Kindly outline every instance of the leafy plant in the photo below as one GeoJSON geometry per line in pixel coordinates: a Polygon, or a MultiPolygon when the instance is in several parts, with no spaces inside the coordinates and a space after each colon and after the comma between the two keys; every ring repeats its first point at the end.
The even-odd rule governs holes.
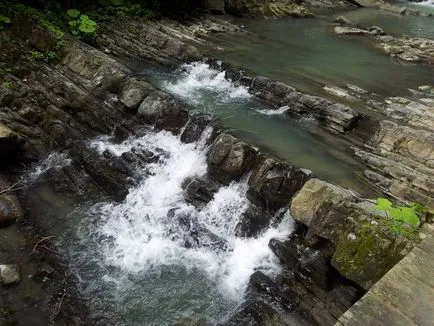
{"type": "Polygon", "coordinates": [[[6,27],[5,26],[10,24],[11,23],[11,19],[1,14],[0,15],[0,30],[2,30],[6,27]]]}
{"type": "Polygon", "coordinates": [[[80,36],[89,39],[93,39],[96,35],[97,23],[86,15],[82,15],[78,10],[74,9],[70,9],[66,12],[69,18],[69,26],[72,34],[76,36],[80,36]]]}
{"type": "Polygon", "coordinates": [[[8,89],[11,89],[13,85],[11,81],[4,81],[2,84],[2,86],[8,89]]]}
{"type": "Polygon", "coordinates": [[[408,206],[396,206],[389,200],[385,198],[377,198],[375,208],[381,211],[384,211],[388,217],[395,221],[399,224],[406,224],[414,228],[416,228],[420,223],[418,213],[421,214],[421,205],[417,204],[411,204],[408,206]]]}
{"type": "Polygon", "coordinates": [[[41,51],[32,51],[30,54],[30,59],[34,61],[42,61],[47,63],[55,59],[56,57],[56,53],[51,51],[39,52],[41,51]]]}

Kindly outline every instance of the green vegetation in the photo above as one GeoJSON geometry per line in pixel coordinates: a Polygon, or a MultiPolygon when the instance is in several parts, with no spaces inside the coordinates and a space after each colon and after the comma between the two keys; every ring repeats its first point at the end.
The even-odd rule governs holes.
{"type": "Polygon", "coordinates": [[[43,52],[39,51],[32,51],[30,54],[30,59],[33,61],[42,61],[47,63],[55,59],[56,59],[56,53],[52,51],[47,51],[43,52]]]}
{"type": "Polygon", "coordinates": [[[86,39],[93,39],[96,35],[97,23],[86,15],[82,15],[78,10],[74,9],[70,9],[66,12],[69,18],[69,26],[72,34],[76,36],[80,36],[86,39]]]}
{"type": "Polygon", "coordinates": [[[11,81],[4,81],[3,83],[2,81],[2,86],[5,88],[10,89],[14,86],[13,85],[11,81]]]}
{"type": "Polygon", "coordinates": [[[376,203],[374,207],[378,210],[384,212],[388,218],[385,222],[387,227],[396,234],[400,234],[410,239],[414,239],[417,238],[418,232],[418,228],[421,222],[430,217],[433,213],[433,211],[417,203],[411,203],[406,206],[399,206],[394,204],[386,198],[377,198],[376,203]]]}
{"type": "Polygon", "coordinates": [[[0,31],[4,29],[5,29],[5,27],[11,23],[11,19],[6,16],[5,16],[1,14],[0,15],[0,31]]]}

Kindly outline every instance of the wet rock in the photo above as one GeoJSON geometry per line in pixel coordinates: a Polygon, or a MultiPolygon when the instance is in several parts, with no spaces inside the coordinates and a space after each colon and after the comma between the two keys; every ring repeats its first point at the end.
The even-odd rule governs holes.
{"type": "Polygon", "coordinates": [[[14,223],[23,217],[23,212],[18,200],[16,196],[8,194],[2,194],[0,197],[0,227],[6,227],[14,223]]]}
{"type": "Polygon", "coordinates": [[[219,324],[219,326],[237,326],[241,325],[246,326],[269,325],[284,325],[282,321],[278,316],[278,312],[274,309],[268,304],[260,300],[251,299],[243,303],[237,311],[230,319],[223,323],[219,324]]]}
{"type": "Polygon", "coordinates": [[[157,127],[172,131],[173,132],[177,132],[188,122],[188,113],[184,106],[177,100],[167,93],[156,91],[149,94],[141,104],[136,115],[143,118],[148,122],[155,123],[157,127]]]}
{"type": "Polygon", "coordinates": [[[257,150],[233,136],[226,133],[222,133],[217,137],[211,147],[208,159],[210,172],[219,182],[228,183],[233,180],[241,178],[252,166],[256,158],[257,150]]]}
{"type": "Polygon", "coordinates": [[[328,93],[335,96],[349,101],[353,101],[357,100],[356,98],[351,95],[345,90],[343,89],[338,87],[324,86],[323,89],[328,93]]]}
{"type": "Polygon", "coordinates": [[[1,163],[4,163],[9,160],[16,155],[16,153],[19,149],[23,143],[23,140],[12,130],[6,126],[0,123],[0,153],[1,163]]]}
{"type": "Polygon", "coordinates": [[[343,16],[338,16],[335,20],[336,23],[344,25],[352,25],[352,22],[350,20],[343,16]]]}
{"type": "Polygon", "coordinates": [[[263,1],[249,0],[245,1],[237,0],[226,0],[225,3],[227,12],[237,15],[262,16],[267,17],[283,17],[287,16],[304,17],[312,17],[313,15],[307,8],[303,6],[296,3],[284,1],[263,1]]]}
{"type": "Polygon", "coordinates": [[[249,205],[247,209],[242,215],[240,222],[236,225],[235,232],[236,236],[241,237],[255,237],[261,233],[269,224],[272,218],[272,216],[253,205],[249,205]]]}
{"type": "Polygon", "coordinates": [[[140,104],[146,96],[155,91],[154,87],[143,81],[137,78],[129,78],[125,83],[123,87],[120,102],[124,104],[127,108],[133,110],[137,110],[140,104]]]}
{"type": "Polygon", "coordinates": [[[297,305],[299,300],[296,294],[288,288],[277,283],[260,271],[257,271],[251,275],[249,285],[250,289],[262,296],[266,296],[268,300],[267,300],[278,304],[281,309],[288,312],[293,310],[297,305]]]}
{"type": "Polygon", "coordinates": [[[181,237],[184,242],[184,246],[187,248],[210,247],[220,250],[226,250],[226,241],[222,238],[212,232],[207,228],[201,224],[199,220],[188,212],[176,209],[171,209],[168,213],[168,217],[176,220],[179,226],[171,230],[174,234],[175,237],[181,237]],[[177,231],[179,227],[182,232],[177,231]]]}
{"type": "Polygon", "coordinates": [[[186,143],[190,143],[198,141],[206,127],[210,124],[211,120],[210,116],[203,114],[198,114],[191,117],[187,123],[181,135],[181,141],[186,143]]]}
{"type": "Polygon", "coordinates": [[[258,202],[269,211],[274,212],[280,208],[288,204],[295,193],[300,190],[303,185],[311,177],[311,171],[298,169],[286,163],[276,161],[270,157],[262,156],[258,162],[249,180],[249,184],[250,188],[248,194],[254,201],[258,202]]]}
{"type": "Polygon", "coordinates": [[[183,184],[184,192],[184,198],[190,203],[191,203],[196,207],[203,207],[207,204],[213,199],[214,195],[219,189],[221,185],[218,183],[208,178],[194,178],[186,180],[183,184]]]}
{"type": "Polygon", "coordinates": [[[0,282],[4,285],[10,285],[18,283],[20,281],[19,266],[17,265],[0,265],[0,282]]]}
{"type": "Polygon", "coordinates": [[[205,3],[205,8],[212,12],[213,13],[224,14],[225,12],[225,1],[223,0],[206,0],[205,3]]]}
{"type": "Polygon", "coordinates": [[[331,202],[335,205],[353,197],[348,191],[341,188],[318,179],[311,179],[306,182],[302,188],[293,198],[290,206],[291,216],[296,220],[308,226],[310,225],[315,216],[319,207],[325,202],[331,202]]]}
{"type": "Polygon", "coordinates": [[[71,148],[70,154],[83,168],[86,172],[94,181],[96,183],[104,189],[108,195],[112,196],[116,200],[121,200],[125,198],[128,193],[128,190],[131,185],[131,178],[134,177],[134,173],[125,163],[121,158],[113,157],[110,159],[106,159],[83,144],[77,144],[71,148]]]}

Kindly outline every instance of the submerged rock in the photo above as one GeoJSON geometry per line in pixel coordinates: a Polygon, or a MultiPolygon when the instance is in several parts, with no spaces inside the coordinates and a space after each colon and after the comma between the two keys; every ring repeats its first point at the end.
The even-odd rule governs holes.
{"type": "Polygon", "coordinates": [[[5,285],[10,285],[18,283],[20,280],[19,270],[19,266],[17,265],[0,265],[0,283],[4,284],[5,285]]]}

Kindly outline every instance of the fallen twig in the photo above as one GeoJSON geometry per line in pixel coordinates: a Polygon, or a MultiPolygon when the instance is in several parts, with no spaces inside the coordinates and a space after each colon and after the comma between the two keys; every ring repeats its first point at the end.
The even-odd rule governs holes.
{"type": "Polygon", "coordinates": [[[18,181],[9,187],[0,191],[0,195],[4,193],[6,193],[10,191],[14,191],[22,188],[14,188],[22,181],[20,180],[18,181]]]}
{"type": "MultiPolygon", "coordinates": [[[[45,241],[46,241],[50,239],[54,238],[54,236],[48,236],[46,237],[45,237],[41,239],[37,242],[33,248],[32,253],[35,253],[38,246],[45,241]]],[[[44,246],[44,247],[48,249],[48,248],[44,246]]]]}

